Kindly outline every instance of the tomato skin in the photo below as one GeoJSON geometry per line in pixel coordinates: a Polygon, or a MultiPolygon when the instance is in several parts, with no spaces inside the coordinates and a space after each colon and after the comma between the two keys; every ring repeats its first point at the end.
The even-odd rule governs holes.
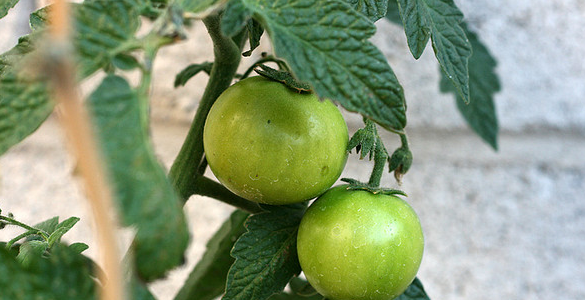
{"type": "Polygon", "coordinates": [[[338,186],[331,189],[317,199],[308,209],[302,219],[298,232],[297,247],[300,264],[307,279],[316,290],[328,299],[335,300],[352,300],[356,299],[389,300],[399,296],[415,278],[422,259],[424,244],[422,229],[418,217],[412,208],[403,200],[394,196],[371,193],[367,191],[347,190],[347,186],[338,186]]]}
{"type": "Polygon", "coordinates": [[[216,101],[209,112],[204,129],[204,147],[207,160],[212,171],[221,183],[237,195],[255,202],[277,205],[301,202],[315,197],[321,194],[334,184],[343,170],[347,159],[348,130],[345,121],[338,108],[330,100],[321,101],[313,94],[301,94],[280,83],[261,77],[251,77],[238,82],[226,90],[216,101]]]}

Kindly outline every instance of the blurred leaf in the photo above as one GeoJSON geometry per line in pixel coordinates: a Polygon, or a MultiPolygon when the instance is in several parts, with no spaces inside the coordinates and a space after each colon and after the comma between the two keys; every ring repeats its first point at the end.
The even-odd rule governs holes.
{"type": "Polygon", "coordinates": [[[270,35],[277,56],[286,60],[300,81],[304,81],[313,85],[313,90],[321,97],[328,98],[340,103],[343,107],[373,120],[388,130],[401,131],[406,124],[405,106],[403,90],[384,56],[368,39],[373,35],[376,29],[375,25],[361,14],[352,9],[348,4],[337,1],[302,0],[296,1],[274,0],[242,0],[241,2],[265,28],[270,35]]]}
{"type": "Polygon", "coordinates": [[[49,247],[48,243],[45,241],[32,240],[34,241],[29,241],[22,244],[19,248],[19,253],[16,258],[21,264],[25,266],[29,266],[33,260],[35,260],[41,257],[49,247]]]}
{"type": "Polygon", "coordinates": [[[34,49],[34,44],[39,37],[39,33],[34,33],[20,38],[17,45],[8,51],[0,55],[0,154],[2,154],[10,148],[21,141],[37,129],[52,112],[54,104],[49,99],[46,84],[41,79],[30,76],[26,77],[18,74],[22,68],[22,62],[34,49]]]}
{"type": "Polygon", "coordinates": [[[16,5],[19,1],[20,0],[0,0],[0,19],[7,15],[8,11],[16,5]]]}
{"type": "Polygon", "coordinates": [[[183,255],[188,243],[189,235],[181,203],[167,178],[166,173],[156,158],[148,133],[147,116],[142,115],[141,105],[146,105],[145,100],[140,98],[122,77],[109,74],[89,98],[89,106],[94,118],[95,128],[101,142],[124,225],[128,226],[132,225],[136,226],[137,231],[133,246],[135,263],[139,277],[147,281],[162,277],[170,269],[183,263],[183,255]]]}
{"type": "Polygon", "coordinates": [[[35,42],[38,38],[39,34],[34,33],[32,34],[26,35],[19,38],[17,45],[12,48],[6,52],[0,55],[0,75],[10,66],[14,68],[16,64],[22,61],[24,56],[34,50],[33,43],[33,39],[35,42]]]}
{"type": "Polygon", "coordinates": [[[176,0],[175,2],[185,11],[194,14],[194,16],[201,19],[207,16],[225,4],[229,0],[176,0]]]}
{"type": "Polygon", "coordinates": [[[494,99],[494,95],[500,90],[500,82],[495,70],[497,64],[495,59],[491,55],[486,46],[482,44],[476,34],[468,30],[467,26],[464,23],[464,28],[471,44],[473,48],[473,53],[469,60],[469,78],[471,102],[466,104],[459,94],[456,93],[454,87],[448,79],[446,75],[442,73],[442,77],[440,83],[440,88],[442,92],[451,92],[455,93],[457,106],[462,115],[471,128],[486,142],[494,149],[498,149],[497,137],[499,128],[494,99]]]}
{"type": "Polygon", "coordinates": [[[129,285],[132,295],[132,300],[156,300],[156,299],[145,284],[141,282],[133,276],[132,275],[132,279],[129,285]]]}
{"type": "Polygon", "coordinates": [[[238,0],[229,1],[221,19],[221,29],[223,34],[230,37],[235,35],[241,31],[248,23],[252,16],[252,11],[247,8],[242,1],[238,0]]]}
{"type": "MultiPolygon", "coordinates": [[[[37,129],[53,111],[54,104],[49,98],[46,84],[47,80],[42,78],[20,75],[20,68],[16,68],[15,64],[24,60],[26,54],[31,53],[34,49],[33,44],[40,39],[43,33],[41,29],[45,26],[48,8],[44,8],[32,13],[30,21],[33,33],[20,39],[18,45],[0,56],[0,154],[6,152],[9,148],[18,143],[37,129]]],[[[117,47],[133,38],[140,24],[139,14],[142,3],[135,0],[106,1],[98,0],[89,0],[80,5],[73,5],[76,31],[74,41],[80,61],[80,79],[88,76],[100,68],[104,67],[111,63],[117,47]]]]}
{"type": "Polygon", "coordinates": [[[426,293],[423,286],[421,282],[418,278],[415,278],[414,280],[409,286],[404,293],[399,296],[394,300],[430,300],[430,299],[426,293]]]}
{"type": "Polygon", "coordinates": [[[74,243],[70,245],[69,246],[69,247],[73,252],[81,254],[79,253],[81,253],[88,249],[89,247],[87,244],[78,242],[79,243],[74,243]]]}
{"type": "Polygon", "coordinates": [[[112,60],[112,64],[117,68],[121,70],[131,70],[139,67],[141,65],[140,64],[134,56],[127,54],[122,53],[115,55],[112,60]]]}
{"type": "Polygon", "coordinates": [[[82,299],[86,300],[96,299],[96,284],[91,275],[92,270],[85,257],[72,251],[66,247],[56,247],[48,258],[34,257],[24,266],[20,264],[12,254],[0,246],[0,284],[1,298],[14,300],[43,299],[82,299]]]}
{"type": "Polygon", "coordinates": [[[84,78],[92,74],[99,69],[108,66],[117,54],[117,48],[126,42],[133,39],[140,25],[140,13],[144,5],[142,1],[136,0],[119,0],[115,1],[93,0],[88,0],[79,5],[74,6],[74,15],[75,19],[74,24],[76,29],[73,40],[79,57],[80,63],[79,76],[84,78]]]}
{"type": "Polygon", "coordinates": [[[37,129],[47,118],[51,114],[54,104],[48,97],[45,82],[40,82],[32,81],[19,77],[11,70],[0,75],[0,154],[4,153],[11,147],[21,141],[37,129]]]}
{"type": "Polygon", "coordinates": [[[37,31],[45,28],[49,21],[49,10],[50,12],[52,6],[50,5],[45,7],[44,7],[37,10],[30,14],[30,17],[29,22],[32,32],[37,31]]]}
{"type": "Polygon", "coordinates": [[[249,214],[239,210],[236,210],[207,243],[207,249],[203,256],[191,272],[188,278],[174,300],[187,300],[191,299],[204,300],[212,300],[224,293],[228,271],[235,260],[230,254],[234,244],[239,237],[245,232],[244,223],[249,214]]]}
{"type": "Polygon", "coordinates": [[[416,59],[420,58],[430,37],[435,55],[442,69],[455,86],[457,92],[465,102],[469,103],[469,83],[468,60],[471,53],[471,46],[461,25],[463,15],[452,0],[397,0],[403,25],[411,52],[416,59]]]}
{"type": "Polygon", "coordinates": [[[296,252],[296,240],[298,225],[307,205],[301,204],[282,206],[263,206],[267,211],[250,217],[246,223],[247,232],[238,239],[231,253],[236,260],[230,269],[228,275],[226,293],[222,299],[227,300],[235,299],[240,300],[264,300],[276,293],[281,292],[294,275],[298,275],[301,271],[296,252]]]}

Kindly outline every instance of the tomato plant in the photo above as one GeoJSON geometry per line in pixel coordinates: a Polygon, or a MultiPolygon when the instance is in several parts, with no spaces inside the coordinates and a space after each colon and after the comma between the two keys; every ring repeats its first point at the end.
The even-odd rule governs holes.
{"type": "Polygon", "coordinates": [[[283,204],[300,202],[320,195],[337,180],[345,165],[347,157],[348,130],[343,117],[335,105],[328,100],[320,101],[314,94],[300,93],[276,81],[257,76],[240,81],[225,91],[217,100],[209,112],[204,129],[204,148],[209,166],[220,182],[237,195],[252,201],[270,204],[283,204]]]}
{"type": "MultiPolygon", "coordinates": [[[[174,299],[283,300],[358,299],[366,296],[371,299],[429,299],[416,275],[423,249],[422,233],[416,215],[404,200],[393,196],[402,192],[384,188],[383,173],[391,171],[399,184],[412,165],[413,157],[406,132],[406,101],[404,92],[386,57],[370,40],[376,31],[376,22],[383,18],[403,26],[411,54],[418,59],[426,48],[433,50],[442,71],[441,90],[454,92],[463,117],[489,144],[496,148],[497,122],[492,97],[498,88],[494,59],[462,20],[462,14],[452,1],[438,0],[413,1],[319,0],[87,0],[69,4],[59,0],[30,14],[30,34],[21,37],[15,47],[0,55],[0,155],[30,135],[59,107],[57,117],[61,119],[96,219],[95,229],[104,258],[101,268],[84,251],[88,246],[81,243],[68,244],[60,238],[78,222],[78,218],[38,220],[33,226],[18,220],[18,212],[0,213],[0,229],[14,225],[23,231],[6,242],[0,242],[0,298],[87,299],[155,299],[150,284],[185,262],[184,256],[191,236],[183,205],[195,195],[206,196],[233,206],[235,211],[208,242],[207,249],[174,299]],[[155,77],[153,66],[161,48],[184,41],[182,50],[191,51],[202,43],[190,40],[186,30],[195,22],[205,26],[213,46],[213,61],[177,62],[186,66],[175,78],[175,87],[186,85],[192,77],[205,72],[209,79],[181,148],[168,172],[160,163],[150,135],[151,89],[155,77]],[[349,185],[328,190],[343,171],[348,155],[354,149],[361,157],[375,161],[368,182],[344,178],[349,185]],[[132,228],[133,240],[122,265],[114,224],[132,228]],[[362,117],[365,125],[349,137],[348,128],[337,106],[362,117]],[[389,153],[378,128],[397,135],[395,150],[389,153]],[[77,92],[78,85],[90,78],[102,81],[87,94],[77,92]],[[270,42],[269,52],[258,53],[259,44],[270,42]],[[324,193],[309,209],[305,201],[324,193]],[[206,176],[209,167],[219,180],[206,176]],[[310,282],[297,277],[303,270],[310,282]],[[119,222],[110,221],[109,215],[119,216],[119,222]],[[263,77],[249,77],[254,71],[263,77]]],[[[19,0],[0,0],[0,18],[4,17],[19,0]]],[[[194,219],[200,229],[207,226],[194,219]]]]}
{"type": "Polygon", "coordinates": [[[331,189],[317,199],[309,208],[302,219],[299,228],[297,245],[300,264],[308,280],[319,293],[332,300],[369,299],[390,300],[401,294],[414,279],[422,259],[424,244],[422,229],[416,213],[405,201],[393,195],[377,194],[362,190],[348,190],[349,186],[343,185],[331,189]]]}

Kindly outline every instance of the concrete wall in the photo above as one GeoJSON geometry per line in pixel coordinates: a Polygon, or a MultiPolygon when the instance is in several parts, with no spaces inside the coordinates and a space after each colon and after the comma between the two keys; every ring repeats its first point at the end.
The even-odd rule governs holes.
{"type": "MultiPolygon", "coordinates": [[[[419,274],[432,299],[556,299],[585,300],[585,159],[585,57],[582,53],[585,34],[585,2],[581,0],[531,1],[476,0],[457,2],[470,23],[499,62],[498,70],[503,90],[495,97],[502,130],[499,153],[495,153],[470,132],[457,112],[452,97],[438,93],[438,68],[430,47],[417,62],[409,53],[400,27],[381,21],[374,41],[385,53],[405,89],[408,105],[408,129],[415,161],[401,188],[409,194],[408,200],[420,215],[426,236],[426,252],[419,274]]],[[[0,158],[0,208],[14,213],[25,221],[56,215],[82,217],[83,221],[66,237],[71,241],[84,240],[92,246],[88,253],[95,256],[96,246],[91,237],[91,220],[83,203],[83,194],[72,178],[73,164],[65,153],[64,141],[56,124],[50,122],[31,138],[0,158]]],[[[188,41],[162,50],[156,64],[153,114],[155,118],[154,134],[157,151],[168,166],[179,148],[202,92],[207,76],[199,75],[182,88],[172,89],[174,75],[188,63],[209,60],[211,47],[203,27],[195,24],[188,41]]],[[[205,242],[230,211],[229,207],[206,198],[194,197],[185,207],[193,225],[193,244],[189,251],[187,266],[171,274],[170,279],[153,285],[161,299],[170,299],[204,249],[205,242]]],[[[8,49],[15,42],[14,31],[22,28],[17,18],[0,20],[0,50],[8,49]]],[[[368,164],[351,157],[343,176],[366,180],[370,169],[368,164]]],[[[386,146],[391,150],[399,144],[397,138],[385,133],[386,146]]],[[[352,132],[359,126],[359,117],[348,115],[352,132]]],[[[396,188],[391,176],[386,176],[382,184],[396,188]]],[[[13,233],[2,230],[0,240],[13,233]]]]}

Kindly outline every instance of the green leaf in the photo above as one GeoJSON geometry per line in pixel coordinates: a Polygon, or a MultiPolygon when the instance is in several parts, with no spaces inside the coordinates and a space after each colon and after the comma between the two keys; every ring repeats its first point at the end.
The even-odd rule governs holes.
{"type": "MultiPolygon", "coordinates": [[[[59,222],[59,217],[56,216],[36,224],[32,227],[39,229],[45,232],[50,235],[51,234],[58,228],[59,222]]],[[[39,236],[37,236],[36,240],[43,239],[39,236]]],[[[28,239],[30,240],[34,239],[32,237],[28,239]]]]}
{"type": "Polygon", "coordinates": [[[224,5],[224,4],[230,0],[175,0],[176,4],[184,10],[184,11],[192,13],[194,17],[202,19],[215,11],[224,5]]]}
{"type": "Polygon", "coordinates": [[[495,70],[497,64],[495,59],[491,55],[486,47],[481,42],[475,33],[469,31],[465,25],[464,28],[473,48],[473,53],[469,61],[469,78],[471,102],[466,104],[459,94],[456,93],[454,87],[444,73],[440,82],[440,88],[442,92],[451,92],[455,93],[457,106],[462,115],[471,128],[487,143],[496,150],[498,149],[497,137],[499,128],[494,99],[494,95],[500,90],[500,83],[495,70]]]}
{"type": "Polygon", "coordinates": [[[299,277],[295,277],[290,281],[289,285],[292,291],[297,295],[306,297],[310,297],[318,294],[318,292],[312,287],[308,281],[299,277]]]}
{"type": "Polygon", "coordinates": [[[207,243],[207,249],[202,258],[191,272],[187,280],[175,298],[175,300],[187,300],[191,299],[204,300],[212,300],[221,295],[225,290],[227,274],[235,259],[230,256],[230,252],[237,239],[245,232],[244,223],[249,214],[239,210],[236,210],[207,243]]]}
{"type": "Polygon", "coordinates": [[[346,3],[335,1],[301,0],[297,1],[273,0],[243,0],[244,5],[249,9],[268,32],[272,40],[276,54],[287,61],[300,81],[310,82],[319,96],[332,99],[351,111],[357,112],[373,120],[388,130],[401,131],[406,123],[404,93],[384,55],[373,44],[366,40],[375,33],[375,25],[363,15],[355,11],[346,3]]]}
{"type": "MultiPolygon", "coordinates": [[[[17,46],[0,56],[0,154],[6,152],[9,148],[18,143],[37,129],[51,113],[54,105],[48,96],[46,79],[25,77],[18,74],[19,69],[15,67],[16,63],[24,60],[25,56],[33,50],[33,41],[38,40],[46,23],[47,12],[48,8],[43,8],[32,14],[30,20],[33,31],[31,35],[21,38],[17,46]]],[[[132,39],[140,24],[139,14],[142,6],[137,0],[126,0],[114,1],[95,0],[87,1],[80,5],[74,5],[75,25],[76,31],[74,40],[80,63],[80,78],[85,78],[100,68],[108,66],[117,53],[117,47],[132,39]]]]}
{"type": "Polygon", "coordinates": [[[388,3],[388,0],[342,0],[349,4],[357,11],[363,14],[369,18],[373,22],[374,22],[382,18],[386,15],[388,3]]]}
{"type": "Polygon", "coordinates": [[[0,19],[7,15],[8,11],[16,5],[19,1],[20,0],[0,0],[0,19]]]}
{"type": "Polygon", "coordinates": [[[74,243],[70,245],[69,246],[69,247],[73,252],[81,254],[83,252],[88,249],[89,249],[89,247],[88,245],[84,243],[78,242],[79,243],[74,243]]]}
{"type": "Polygon", "coordinates": [[[253,19],[249,19],[247,24],[248,34],[249,38],[250,50],[247,51],[243,53],[243,56],[250,56],[255,49],[260,45],[260,41],[262,34],[263,36],[264,29],[260,23],[253,19]]]}
{"type": "Polygon", "coordinates": [[[181,203],[166,176],[166,172],[158,162],[148,135],[148,124],[140,105],[148,105],[135,92],[122,77],[109,74],[89,97],[89,106],[102,147],[113,185],[124,225],[135,225],[137,232],[133,245],[135,264],[139,277],[148,281],[164,276],[167,270],[182,264],[184,252],[187,246],[189,237],[187,226],[181,203]]]}
{"type": "Polygon", "coordinates": [[[0,154],[4,153],[11,147],[20,142],[25,138],[36,130],[47,118],[53,110],[54,104],[50,101],[47,89],[46,78],[38,78],[38,76],[25,76],[18,73],[22,71],[23,60],[30,64],[29,55],[34,49],[34,45],[42,35],[42,31],[38,30],[28,35],[19,38],[18,44],[10,50],[0,55],[0,154]]]}
{"type": "Polygon", "coordinates": [[[53,110],[54,103],[48,97],[46,84],[43,82],[26,79],[16,75],[12,68],[6,68],[0,76],[0,154],[4,153],[11,147],[21,141],[36,130],[47,118],[53,110]]]}
{"type": "Polygon", "coordinates": [[[128,285],[132,294],[132,300],[156,300],[156,299],[152,294],[146,285],[138,280],[135,276],[132,276],[132,277],[129,284],[128,285]]]}
{"type": "Polygon", "coordinates": [[[174,87],[183,86],[187,83],[187,81],[202,71],[208,74],[210,73],[212,68],[213,64],[212,62],[205,62],[200,64],[191,64],[181,71],[176,75],[174,83],[174,87]]]}
{"type": "Polygon", "coordinates": [[[270,297],[269,300],[325,300],[325,299],[322,295],[318,294],[310,296],[305,296],[283,292],[284,293],[275,294],[270,297]]]}
{"type": "Polygon", "coordinates": [[[140,12],[144,6],[142,2],[137,0],[119,0],[115,1],[103,0],[92,0],[83,2],[83,4],[74,6],[74,25],[76,29],[73,40],[79,57],[80,65],[79,74],[83,79],[101,68],[107,67],[118,53],[118,47],[133,39],[140,25],[140,12]]]}
{"type": "Polygon", "coordinates": [[[112,64],[117,68],[121,70],[131,70],[139,67],[141,65],[140,64],[134,56],[127,54],[122,53],[115,55],[112,60],[112,64]]]}
{"type": "Polygon", "coordinates": [[[11,66],[14,68],[17,64],[23,60],[24,55],[28,54],[34,50],[34,44],[33,40],[37,39],[39,34],[31,34],[20,37],[16,46],[4,53],[0,55],[0,75],[11,66]]]}
{"type": "Polygon", "coordinates": [[[32,13],[31,13],[30,17],[29,22],[32,32],[46,28],[47,23],[48,25],[49,19],[49,12],[52,8],[52,6],[50,5],[37,10],[32,13]]]}
{"type": "Polygon", "coordinates": [[[20,300],[37,299],[96,299],[96,284],[91,275],[92,270],[85,257],[72,251],[66,247],[56,247],[48,258],[38,257],[32,258],[26,266],[21,265],[12,254],[0,246],[0,289],[2,299],[20,300]]]}
{"type": "Polygon", "coordinates": [[[234,36],[242,30],[248,23],[252,16],[252,11],[246,8],[242,1],[238,0],[229,1],[221,19],[221,29],[223,34],[230,37],[234,36]]]}
{"type": "Polygon", "coordinates": [[[22,244],[19,248],[19,253],[16,258],[23,266],[29,266],[33,261],[42,256],[49,247],[48,243],[45,241],[32,240],[34,241],[29,241],[22,244]]]}
{"type": "Polygon", "coordinates": [[[62,236],[70,230],[80,219],[76,217],[72,217],[68,219],[58,224],[58,225],[54,231],[50,233],[48,240],[49,247],[51,247],[56,243],[60,241],[62,236]]]}
{"type": "Polygon", "coordinates": [[[284,206],[263,206],[268,212],[252,215],[246,223],[247,232],[238,239],[231,253],[236,260],[228,274],[226,293],[222,299],[227,300],[235,299],[240,300],[265,300],[273,294],[282,291],[292,277],[301,271],[296,252],[296,239],[298,227],[306,205],[300,204],[284,206]]]}
{"type": "Polygon", "coordinates": [[[430,300],[430,299],[426,293],[423,286],[421,282],[418,278],[415,278],[414,280],[409,286],[405,292],[395,299],[396,300],[430,300]]]}
{"type": "Polygon", "coordinates": [[[400,14],[399,6],[397,1],[391,0],[392,1],[388,1],[388,5],[387,12],[385,18],[394,23],[402,26],[402,20],[400,14]]]}
{"type": "Polygon", "coordinates": [[[409,47],[414,57],[418,59],[426,47],[429,37],[431,38],[435,55],[443,70],[455,86],[458,93],[467,104],[469,100],[469,85],[468,60],[471,54],[471,46],[460,24],[464,16],[452,0],[397,0],[409,47]]]}

